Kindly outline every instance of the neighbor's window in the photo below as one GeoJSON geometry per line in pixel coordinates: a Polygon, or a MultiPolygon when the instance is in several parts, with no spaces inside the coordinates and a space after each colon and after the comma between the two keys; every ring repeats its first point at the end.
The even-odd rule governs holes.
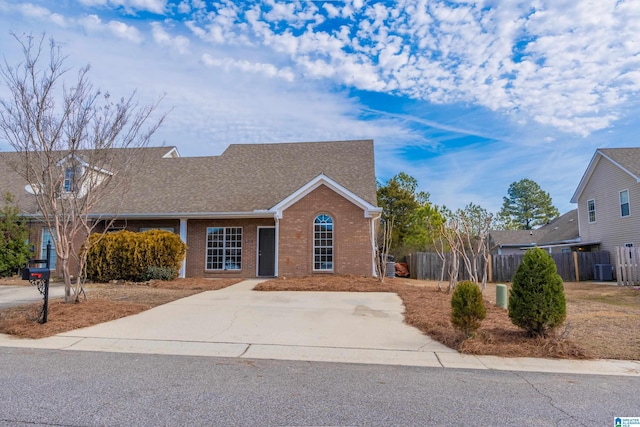
{"type": "Polygon", "coordinates": [[[621,217],[625,217],[630,215],[629,196],[629,192],[628,190],[624,190],[619,193],[620,197],[620,207],[621,217]]]}
{"type": "Polygon", "coordinates": [[[314,221],[314,265],[313,269],[316,271],[333,271],[333,221],[331,217],[322,213],[316,217],[314,221]]]}
{"type": "Polygon", "coordinates": [[[240,270],[242,267],[242,227],[209,227],[207,229],[206,270],[240,270]]]}
{"type": "Polygon", "coordinates": [[[64,187],[64,191],[68,193],[75,192],[77,191],[77,181],[79,173],[78,168],[74,167],[69,167],[65,169],[64,181],[63,185],[64,187]]]}
{"type": "Polygon", "coordinates": [[[592,223],[596,221],[596,212],[595,201],[593,198],[592,200],[588,200],[587,205],[588,203],[588,223],[592,223]]]}

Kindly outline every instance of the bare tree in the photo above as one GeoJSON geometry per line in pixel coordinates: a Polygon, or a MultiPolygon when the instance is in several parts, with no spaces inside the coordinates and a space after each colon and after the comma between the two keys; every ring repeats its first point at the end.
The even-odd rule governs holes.
{"type": "Polygon", "coordinates": [[[5,59],[0,69],[0,75],[9,90],[9,97],[0,100],[0,135],[21,155],[13,166],[16,172],[29,183],[37,204],[38,216],[50,230],[65,284],[65,301],[77,303],[82,292],[82,279],[89,243],[88,236],[99,222],[110,224],[116,217],[112,215],[103,219],[94,217],[94,208],[113,191],[115,182],[118,192],[126,191],[125,177],[138,165],[131,164],[132,153],[124,154],[121,149],[135,149],[147,146],[150,138],[166,118],[166,112],[153,119],[160,101],[142,107],[135,99],[135,92],[125,99],[113,100],[109,93],[94,89],[87,77],[89,65],[78,70],[77,77],[70,83],[64,80],[69,70],[65,65],[66,57],[61,55],[59,46],[51,39],[46,50],[45,35],[38,38],[31,35],[20,37],[12,34],[22,48],[24,61],[15,66],[9,65],[5,59]],[[77,271],[71,271],[72,259],[77,267],[77,271]]]}
{"type": "Polygon", "coordinates": [[[378,235],[378,244],[376,248],[376,272],[378,276],[378,281],[382,283],[386,277],[387,271],[387,260],[392,242],[393,232],[393,218],[381,222],[380,229],[378,235]]]}
{"type": "Polygon", "coordinates": [[[456,289],[459,277],[459,263],[464,253],[463,242],[461,237],[460,224],[459,218],[450,214],[448,219],[443,225],[442,234],[449,248],[450,259],[448,271],[449,277],[449,284],[447,288],[447,294],[456,289]]]}
{"type": "Polygon", "coordinates": [[[447,240],[445,234],[447,231],[447,225],[443,215],[438,215],[436,216],[430,216],[426,218],[425,226],[433,240],[433,247],[438,257],[441,261],[442,265],[440,277],[437,283],[437,287],[438,291],[442,291],[442,287],[441,285],[444,280],[445,271],[448,266],[447,261],[447,240]]]}
{"type": "Polygon", "coordinates": [[[489,230],[494,216],[476,204],[471,203],[462,210],[458,210],[456,214],[459,226],[459,237],[462,249],[461,254],[468,272],[470,276],[470,280],[481,285],[481,289],[484,293],[488,277],[489,247],[489,230]],[[479,266],[478,261],[481,256],[483,262],[479,266]]]}

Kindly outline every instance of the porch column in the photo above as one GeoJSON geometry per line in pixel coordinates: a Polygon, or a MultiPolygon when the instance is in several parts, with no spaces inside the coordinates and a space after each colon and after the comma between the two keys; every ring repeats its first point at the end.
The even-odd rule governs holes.
{"type": "MultiPolygon", "coordinates": [[[[180,218],[180,237],[183,243],[187,245],[187,219],[185,218],[180,218]]],[[[182,263],[182,265],[179,272],[179,277],[181,278],[185,278],[186,276],[186,255],[185,253],[185,257],[182,263]]]]}

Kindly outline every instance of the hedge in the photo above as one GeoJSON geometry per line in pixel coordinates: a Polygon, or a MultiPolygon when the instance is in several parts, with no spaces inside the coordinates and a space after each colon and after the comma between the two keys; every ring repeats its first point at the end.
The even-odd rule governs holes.
{"type": "Polygon", "coordinates": [[[112,280],[143,281],[153,278],[171,279],[176,277],[186,253],[187,246],[180,240],[179,236],[169,231],[153,230],[138,233],[125,230],[104,235],[97,233],[90,236],[90,249],[88,253],[86,273],[89,280],[100,282],[106,282],[112,280]]]}

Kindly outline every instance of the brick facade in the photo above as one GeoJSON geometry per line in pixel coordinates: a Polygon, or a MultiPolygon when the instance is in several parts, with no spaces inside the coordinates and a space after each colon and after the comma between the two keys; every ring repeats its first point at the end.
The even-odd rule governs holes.
{"type": "Polygon", "coordinates": [[[274,226],[274,219],[230,219],[228,220],[188,220],[187,227],[187,256],[186,277],[234,277],[251,278],[256,277],[257,246],[257,226],[274,226]],[[242,268],[238,271],[234,270],[226,271],[210,271],[205,269],[206,263],[206,249],[207,227],[242,227],[242,268]]]}
{"type": "Polygon", "coordinates": [[[279,223],[279,260],[278,269],[280,277],[305,276],[315,274],[328,274],[372,276],[371,219],[365,218],[363,210],[332,190],[325,186],[321,185],[284,211],[283,216],[279,223]],[[332,273],[320,272],[313,272],[313,256],[314,220],[318,214],[327,214],[333,219],[334,229],[334,268],[332,273]]]}
{"type": "MultiPolygon", "coordinates": [[[[371,220],[364,217],[363,210],[326,186],[322,185],[317,188],[283,211],[283,217],[279,222],[278,277],[290,277],[327,274],[372,276],[371,220]],[[332,218],[334,233],[334,267],[332,272],[313,272],[314,219],[321,214],[327,214],[332,218]]],[[[276,224],[272,218],[261,219],[187,220],[187,249],[186,277],[228,277],[251,278],[257,276],[257,239],[258,227],[271,227],[276,224]],[[207,227],[242,227],[242,268],[238,271],[234,270],[224,271],[206,270],[207,227]]],[[[177,218],[165,220],[136,220],[118,221],[113,224],[112,229],[125,229],[136,232],[146,228],[172,228],[174,233],[179,234],[180,222],[177,218]]],[[[38,254],[42,232],[40,227],[33,227],[30,238],[38,254]]],[[[103,228],[97,227],[96,232],[102,232],[103,228]]]]}

